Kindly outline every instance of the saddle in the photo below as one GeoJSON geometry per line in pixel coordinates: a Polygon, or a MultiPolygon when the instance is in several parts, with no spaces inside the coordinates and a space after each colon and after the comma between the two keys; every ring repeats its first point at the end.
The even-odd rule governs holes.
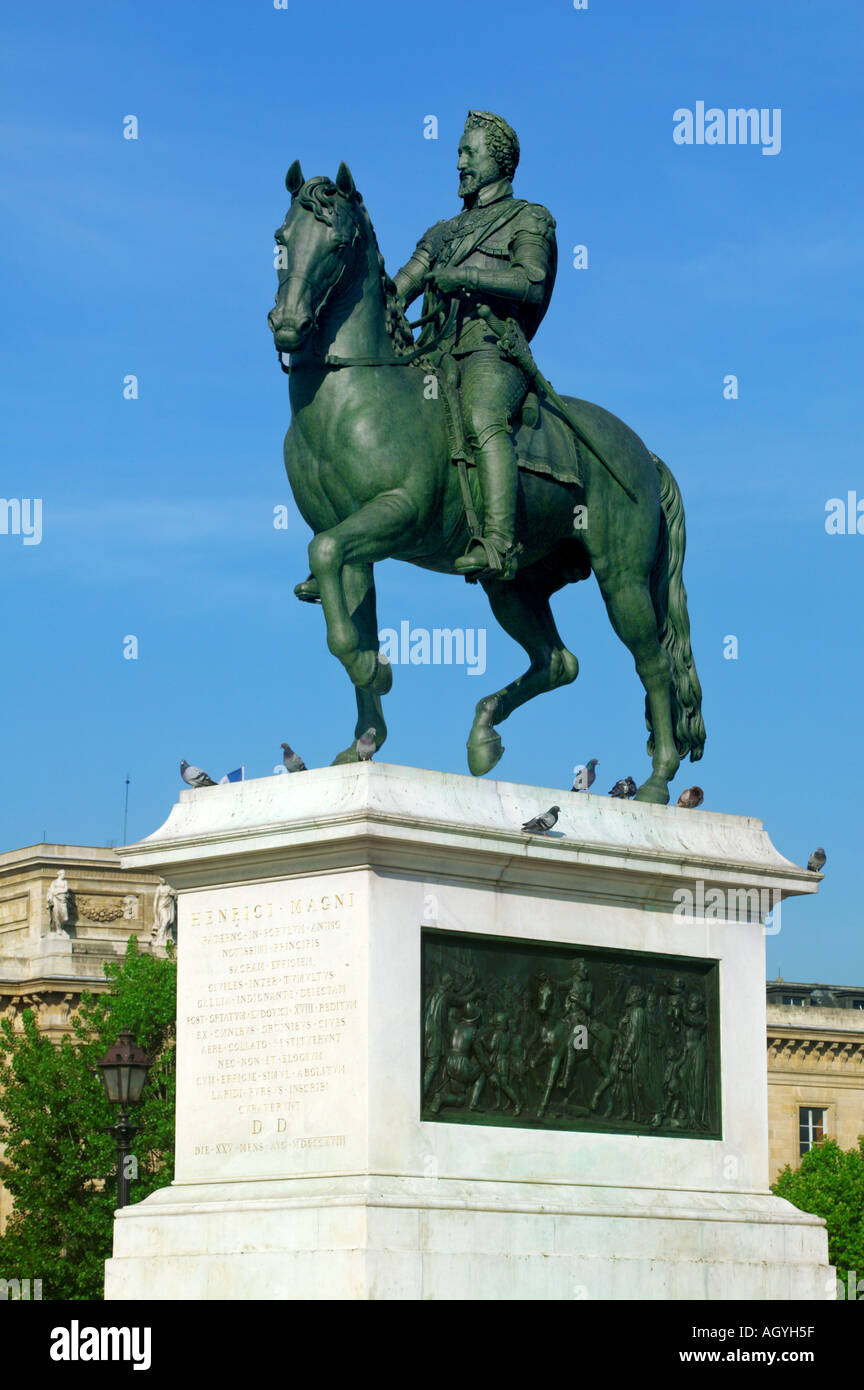
{"type": "MultiPolygon", "coordinates": [[[[511,423],[511,436],[520,470],[550,477],[563,484],[580,485],[584,482],[584,469],[580,443],[566,418],[556,405],[541,394],[529,388],[517,419],[511,423]]],[[[475,460],[465,434],[457,385],[444,360],[439,362],[426,361],[422,364],[427,371],[433,371],[438,381],[446,419],[452,463],[467,469],[475,467],[475,460]]]]}

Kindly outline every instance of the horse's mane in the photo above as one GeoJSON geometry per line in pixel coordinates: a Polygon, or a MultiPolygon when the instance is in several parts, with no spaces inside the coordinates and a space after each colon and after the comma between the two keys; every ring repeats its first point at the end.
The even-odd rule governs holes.
{"type": "Polygon", "coordinates": [[[327,176],[318,176],[307,181],[297,194],[297,201],[320,221],[332,226],[339,217],[340,205],[344,206],[352,221],[366,237],[376,256],[385,309],[385,328],[392,341],[396,355],[405,355],[413,350],[415,343],[393,281],[386,271],[384,260],[379,248],[372,221],[359,193],[345,194],[327,176]]]}

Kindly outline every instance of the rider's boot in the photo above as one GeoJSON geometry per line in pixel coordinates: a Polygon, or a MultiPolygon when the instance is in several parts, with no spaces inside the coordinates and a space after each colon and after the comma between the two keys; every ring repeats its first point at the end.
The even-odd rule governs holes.
{"type": "Polygon", "coordinates": [[[319,587],[317,581],[311,573],[307,579],[296,585],[294,589],[294,594],[299,600],[311,603],[321,603],[319,587]]]}
{"type": "Polygon", "coordinates": [[[499,580],[512,579],[516,571],[517,548],[514,543],[514,529],[518,482],[516,453],[506,429],[500,429],[475,450],[485,514],[484,535],[472,541],[466,553],[455,561],[455,571],[470,577],[484,571],[492,571],[499,580]]]}

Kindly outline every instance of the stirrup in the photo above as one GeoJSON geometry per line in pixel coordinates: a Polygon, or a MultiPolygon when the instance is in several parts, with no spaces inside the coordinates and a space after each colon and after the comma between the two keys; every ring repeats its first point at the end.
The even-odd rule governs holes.
{"type": "Polygon", "coordinates": [[[454,566],[457,572],[463,574],[468,582],[475,582],[481,577],[492,577],[504,581],[512,579],[516,573],[518,556],[523,547],[511,542],[502,548],[493,541],[478,534],[472,538],[464,555],[457,559],[454,566]],[[472,552],[476,547],[480,547],[484,553],[485,560],[472,552]]]}

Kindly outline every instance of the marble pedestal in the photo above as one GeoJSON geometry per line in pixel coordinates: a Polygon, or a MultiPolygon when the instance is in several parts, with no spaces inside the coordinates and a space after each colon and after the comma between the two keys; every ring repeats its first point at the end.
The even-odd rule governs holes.
{"type": "Polygon", "coordinates": [[[826,1299],[834,1296],[823,1223],[768,1192],[764,940],[761,922],[698,915],[701,903],[756,888],[769,903],[816,888],[813,877],[778,854],[758,820],[370,763],[184,792],[162,829],[124,852],[124,866],[159,871],[179,893],[178,1093],[175,1182],[116,1215],[113,1258],[106,1265],[107,1299],[826,1299]],[[719,962],[720,1101],[715,1138],[661,1133],[604,1133],[421,1119],[422,1034],[421,935],[427,930],[719,962]],[[555,838],[527,838],[519,824],[556,801],[562,808],[555,838]],[[681,915],[681,887],[692,891],[693,914],[681,915]]]}

